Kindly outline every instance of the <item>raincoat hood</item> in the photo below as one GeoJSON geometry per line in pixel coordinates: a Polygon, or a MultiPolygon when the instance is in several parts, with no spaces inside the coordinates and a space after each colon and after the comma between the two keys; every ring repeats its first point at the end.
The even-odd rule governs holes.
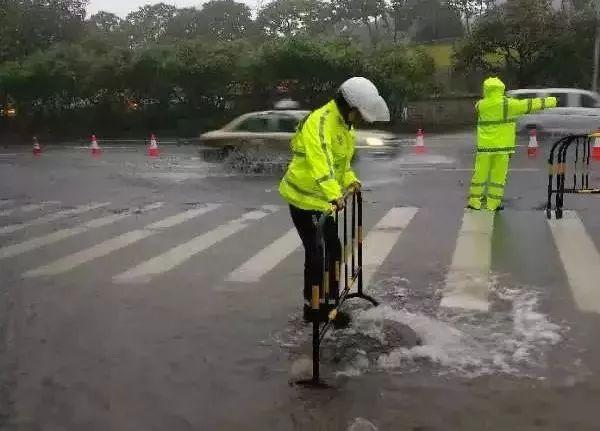
{"type": "Polygon", "coordinates": [[[497,97],[503,97],[505,90],[505,85],[499,78],[495,77],[490,77],[485,80],[483,84],[483,94],[484,98],[497,97]]]}

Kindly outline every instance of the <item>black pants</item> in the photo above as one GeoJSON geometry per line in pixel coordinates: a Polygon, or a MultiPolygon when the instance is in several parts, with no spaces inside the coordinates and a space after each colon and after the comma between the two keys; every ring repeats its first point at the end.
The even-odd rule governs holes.
{"type": "MultiPolygon", "coordinates": [[[[318,211],[309,211],[300,209],[294,206],[290,205],[290,210],[292,219],[302,241],[305,251],[304,276],[304,285],[303,292],[306,303],[310,305],[311,299],[312,286],[317,285],[322,286],[323,270],[323,250],[317,239],[317,230],[318,222],[323,213],[318,211]]],[[[324,228],[324,237],[328,253],[329,282],[331,299],[337,299],[339,294],[339,287],[336,281],[336,262],[339,262],[341,258],[341,245],[333,218],[328,218],[324,228]]]]}

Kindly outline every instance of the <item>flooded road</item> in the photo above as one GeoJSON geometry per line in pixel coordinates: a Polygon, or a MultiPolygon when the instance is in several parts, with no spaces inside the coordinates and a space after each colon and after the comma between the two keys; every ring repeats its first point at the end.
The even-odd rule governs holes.
{"type": "MultiPolygon", "coordinates": [[[[236,155],[224,160],[207,159],[193,146],[162,146],[161,158],[149,159],[142,148],[106,146],[101,158],[92,158],[86,150],[69,147],[50,148],[37,160],[27,150],[12,146],[0,153],[0,242],[1,288],[0,423],[5,429],[202,430],[530,430],[599,429],[596,411],[600,395],[600,309],[595,310],[593,291],[587,308],[577,300],[586,284],[572,274],[573,262],[559,252],[561,246],[575,247],[587,241],[600,251],[600,202],[592,197],[568,197],[565,205],[573,216],[567,224],[570,234],[557,241],[557,225],[547,222],[543,211],[547,173],[543,157],[530,161],[525,147],[513,158],[505,211],[490,219],[490,232],[477,238],[483,244],[474,274],[455,270],[470,216],[464,208],[471,172],[474,143],[469,133],[428,137],[426,154],[413,153],[409,140],[397,158],[361,156],[355,165],[365,189],[365,254],[378,255],[368,289],[382,304],[375,309],[357,301],[347,303],[354,320],[349,328],[330,332],[322,347],[322,373],[330,388],[317,390],[293,384],[310,370],[310,328],[303,323],[301,313],[302,253],[285,205],[276,189],[284,161],[277,158],[245,160],[236,155]],[[484,310],[442,306],[456,279],[483,288],[484,310]],[[382,219],[397,217],[394,208],[413,208],[405,229],[392,239],[379,227],[382,219]],[[389,253],[376,253],[383,239],[391,244],[389,253]],[[241,270],[258,261],[250,272],[241,270]]],[[[600,185],[600,165],[594,165],[592,179],[600,185]]]]}

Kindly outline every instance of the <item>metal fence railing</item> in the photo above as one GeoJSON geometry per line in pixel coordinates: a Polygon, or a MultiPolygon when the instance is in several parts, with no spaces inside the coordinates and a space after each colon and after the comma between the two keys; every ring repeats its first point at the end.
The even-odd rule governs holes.
{"type": "Polygon", "coordinates": [[[367,300],[376,306],[378,302],[363,292],[363,199],[360,191],[350,191],[344,198],[344,209],[332,208],[331,212],[322,215],[318,222],[317,241],[321,246],[324,271],[321,286],[312,286],[311,314],[312,326],[312,354],[313,368],[312,379],[308,383],[316,385],[320,384],[320,348],[325,336],[338,315],[338,311],[347,300],[353,298],[359,298],[367,300]],[[326,223],[333,223],[341,246],[341,253],[336,256],[331,245],[325,238],[326,223]],[[331,277],[330,272],[333,268],[335,277],[331,277]],[[324,320],[323,315],[328,316],[324,320]]]}
{"type": "Polygon", "coordinates": [[[554,209],[556,218],[560,220],[563,216],[564,198],[564,194],[600,194],[600,188],[590,188],[590,163],[592,152],[593,136],[583,135],[570,135],[560,139],[553,144],[548,160],[549,170],[549,174],[547,194],[546,214],[549,220],[552,215],[552,198],[555,197],[555,202],[554,209]],[[567,157],[571,148],[571,157],[567,157]],[[569,172],[569,166],[572,166],[572,172],[569,172]]]}

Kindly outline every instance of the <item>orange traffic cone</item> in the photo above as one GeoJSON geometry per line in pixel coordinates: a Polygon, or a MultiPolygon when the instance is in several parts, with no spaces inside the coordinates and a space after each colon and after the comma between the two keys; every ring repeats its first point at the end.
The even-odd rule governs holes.
{"type": "Polygon", "coordinates": [[[33,139],[33,146],[32,151],[33,155],[37,157],[41,156],[41,152],[42,152],[40,145],[36,136],[34,136],[33,139]]]}
{"type": "Polygon", "coordinates": [[[95,135],[92,135],[91,137],[91,141],[90,150],[92,155],[95,156],[100,156],[102,151],[97,141],[97,139],[95,135]]]}
{"type": "Polygon", "coordinates": [[[530,131],[530,135],[528,147],[528,156],[529,158],[533,158],[537,157],[539,151],[539,147],[537,139],[537,129],[533,127],[530,131]]]}
{"type": "Polygon", "coordinates": [[[159,149],[157,140],[155,135],[151,134],[150,140],[150,144],[148,148],[148,155],[151,157],[157,157],[161,154],[159,149]]]}
{"type": "Polygon", "coordinates": [[[418,129],[416,137],[416,141],[415,145],[414,150],[416,154],[422,154],[426,152],[427,150],[425,146],[424,137],[424,133],[422,129],[418,129]]]}
{"type": "Polygon", "coordinates": [[[600,136],[596,136],[595,139],[592,149],[592,156],[593,160],[598,161],[600,161],[600,136]]]}

